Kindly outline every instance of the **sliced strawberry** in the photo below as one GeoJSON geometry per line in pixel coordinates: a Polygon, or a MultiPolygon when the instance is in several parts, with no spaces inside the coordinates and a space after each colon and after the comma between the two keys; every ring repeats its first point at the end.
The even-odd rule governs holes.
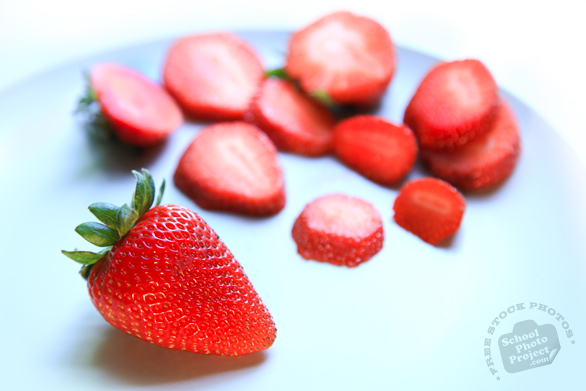
{"type": "Polygon", "coordinates": [[[292,231],[292,236],[298,247],[298,252],[303,258],[326,262],[339,266],[355,267],[371,258],[382,249],[384,237],[383,227],[379,213],[371,204],[361,199],[339,194],[332,194],[316,199],[307,205],[295,222],[292,231]]]}
{"type": "Polygon", "coordinates": [[[241,120],[249,105],[251,99],[264,75],[263,67],[260,58],[248,44],[233,34],[223,32],[190,36],[178,40],[169,51],[163,72],[164,84],[167,89],[190,116],[202,120],[241,120]]]}
{"type": "Polygon", "coordinates": [[[452,151],[421,150],[422,159],[426,162],[432,172],[439,177],[464,190],[470,190],[490,187],[500,182],[510,175],[517,163],[521,148],[518,127],[512,111],[506,102],[501,100],[494,123],[488,131],[460,148],[452,151]]]}
{"type": "Polygon", "coordinates": [[[349,12],[337,12],[321,18],[293,35],[289,47],[289,52],[285,69],[290,76],[300,82],[302,88],[308,92],[326,92],[337,104],[370,105],[377,102],[387,88],[395,71],[395,60],[394,45],[387,31],[377,22],[369,18],[355,15],[349,12]]]}
{"type": "Polygon", "coordinates": [[[379,117],[367,115],[353,117],[342,121],[336,125],[334,132],[334,149],[339,158],[346,164],[371,180],[384,185],[391,185],[396,183],[400,180],[413,168],[417,154],[417,144],[413,132],[405,125],[397,126],[379,117]]]}
{"type": "Polygon", "coordinates": [[[427,243],[436,244],[442,240],[456,233],[459,228],[465,209],[465,199],[457,190],[447,183],[439,179],[427,177],[409,182],[401,189],[394,203],[394,219],[398,225],[417,236],[427,243]]]}
{"type": "Polygon", "coordinates": [[[451,149],[465,144],[490,128],[495,115],[498,104],[498,95],[496,82],[486,67],[479,60],[463,60],[451,62],[442,63],[434,67],[424,78],[407,107],[404,117],[404,122],[415,132],[421,148],[432,149],[451,149]]]}
{"type": "Polygon", "coordinates": [[[223,210],[252,215],[272,215],[283,209],[285,202],[284,182],[281,169],[278,162],[276,149],[268,137],[253,125],[243,122],[215,124],[202,129],[185,152],[179,163],[174,176],[174,180],[177,187],[204,209],[223,210]]]}
{"type": "Polygon", "coordinates": [[[328,109],[308,96],[297,90],[292,83],[281,79],[271,77],[265,80],[252,102],[249,114],[249,119],[268,135],[279,150],[310,156],[316,156],[325,155],[332,150],[334,118],[328,109]]]}
{"type": "Polygon", "coordinates": [[[165,139],[178,127],[183,123],[183,116],[179,107],[166,91],[158,86],[141,74],[134,70],[117,64],[104,63],[92,67],[89,76],[89,86],[93,92],[103,114],[111,124],[115,133],[120,140],[128,144],[145,147],[160,143],[165,139]]]}

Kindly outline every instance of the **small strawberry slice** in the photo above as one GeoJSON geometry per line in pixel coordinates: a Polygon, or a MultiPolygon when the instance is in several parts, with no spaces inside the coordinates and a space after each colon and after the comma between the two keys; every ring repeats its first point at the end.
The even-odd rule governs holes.
{"type": "Polygon", "coordinates": [[[326,262],[339,266],[355,267],[367,261],[382,249],[384,237],[383,227],[379,213],[371,204],[361,199],[339,194],[333,194],[318,198],[307,205],[295,222],[292,231],[292,236],[298,247],[297,251],[303,258],[326,262]]]}
{"type": "Polygon", "coordinates": [[[234,34],[224,32],[188,36],[179,40],[173,45],[169,52],[164,66],[163,75],[165,87],[175,98],[187,114],[197,119],[217,121],[232,120],[241,120],[248,107],[249,103],[264,75],[263,67],[260,59],[256,52],[245,42],[234,34]]]}
{"type": "Polygon", "coordinates": [[[285,204],[284,182],[281,169],[278,162],[276,148],[266,135],[253,125],[243,122],[213,124],[201,130],[184,154],[179,163],[174,176],[175,185],[204,209],[229,211],[252,215],[272,215],[282,210],[285,204]]]}
{"type": "Polygon", "coordinates": [[[519,157],[521,148],[517,122],[512,111],[506,102],[501,100],[494,123],[488,131],[461,147],[453,151],[421,150],[422,159],[429,167],[433,174],[449,182],[453,185],[464,190],[471,190],[487,188],[499,183],[509,176],[515,167],[519,157]]]}
{"type": "Polygon", "coordinates": [[[393,42],[385,28],[372,19],[343,11],[327,15],[294,34],[291,39],[285,71],[294,79],[299,81],[302,88],[309,93],[326,92],[336,103],[358,105],[372,105],[379,100],[390,82],[395,70],[395,55],[393,42]]]}
{"type": "Polygon", "coordinates": [[[404,116],[404,121],[415,133],[421,148],[432,149],[451,149],[465,144],[490,128],[494,118],[498,104],[498,95],[496,83],[489,71],[479,60],[466,60],[443,63],[436,66],[426,75],[409,103],[404,116]]]}
{"type": "Polygon", "coordinates": [[[117,64],[104,63],[93,66],[90,71],[87,95],[80,102],[80,110],[88,109],[95,100],[99,105],[99,109],[118,138],[125,143],[142,147],[152,146],[163,141],[178,127],[183,123],[183,116],[179,107],[167,92],[141,74],[134,70],[117,64]]]}
{"type": "Polygon", "coordinates": [[[397,224],[406,230],[414,234],[426,242],[432,244],[437,244],[442,240],[456,233],[459,228],[465,209],[465,199],[457,190],[447,183],[439,179],[427,177],[409,182],[402,187],[394,203],[394,218],[397,224]]]}
{"type": "Polygon", "coordinates": [[[264,81],[252,102],[249,114],[249,119],[269,136],[279,150],[310,156],[316,156],[325,155],[332,150],[334,118],[328,109],[310,97],[301,92],[290,82],[274,77],[270,77],[264,81]]]}
{"type": "Polygon", "coordinates": [[[405,125],[397,126],[379,117],[368,115],[361,115],[344,120],[337,124],[334,131],[334,149],[339,158],[346,164],[374,182],[384,185],[393,185],[403,178],[413,167],[417,156],[417,144],[413,132],[405,125]]]}

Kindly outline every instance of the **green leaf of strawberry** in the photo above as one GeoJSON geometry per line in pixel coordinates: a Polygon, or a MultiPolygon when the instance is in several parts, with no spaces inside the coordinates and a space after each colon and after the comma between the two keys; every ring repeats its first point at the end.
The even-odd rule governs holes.
{"type": "Polygon", "coordinates": [[[118,231],[121,237],[125,236],[135,224],[139,217],[139,213],[135,209],[131,209],[127,204],[125,204],[119,208],[117,216],[118,226],[118,231]]]}
{"type": "Polygon", "coordinates": [[[97,101],[97,95],[95,91],[91,86],[89,74],[85,73],[84,77],[86,81],[86,86],[85,95],[79,100],[78,105],[75,112],[82,112],[87,110],[90,105],[97,101]]]}
{"type": "Polygon", "coordinates": [[[268,77],[276,77],[281,79],[290,81],[292,80],[291,78],[286,72],[283,68],[278,68],[273,70],[267,71],[265,71],[265,76],[268,77]]]}
{"type": "Polygon", "coordinates": [[[92,222],[88,222],[78,225],[74,230],[86,240],[94,245],[102,247],[106,246],[110,246],[120,239],[120,236],[117,231],[106,226],[104,224],[92,222]]]}
{"type": "Polygon", "coordinates": [[[108,227],[113,229],[117,229],[117,225],[118,221],[117,217],[118,211],[120,208],[112,204],[99,202],[97,203],[91,204],[88,208],[92,214],[108,227]]]}
{"type": "Polygon", "coordinates": [[[334,101],[329,94],[325,90],[321,89],[308,94],[311,97],[323,105],[328,106],[332,106],[334,103],[334,101]]]}
{"type": "MultiPolygon", "coordinates": [[[[127,204],[118,207],[112,204],[100,202],[92,204],[87,208],[102,223],[88,222],[78,225],[74,230],[89,242],[97,246],[106,248],[98,252],[82,251],[61,251],[64,255],[77,262],[86,265],[92,265],[106,255],[113,245],[125,236],[134,226],[143,214],[147,212],[153,204],[155,197],[155,186],[154,181],[149,171],[143,168],[141,173],[133,171],[137,181],[130,208],[127,204]]],[[[162,182],[157,199],[156,206],[160,203],[165,187],[165,181],[162,182]]],[[[82,276],[88,276],[90,268],[86,268],[81,271],[82,276]]]]}
{"type": "Polygon", "coordinates": [[[153,179],[147,169],[143,169],[143,174],[133,170],[133,173],[137,179],[136,187],[132,204],[132,209],[136,210],[140,216],[141,215],[144,214],[152,205],[154,198],[155,192],[155,188],[153,179]]]}
{"type": "Polygon", "coordinates": [[[159,190],[159,193],[156,200],[155,205],[156,206],[160,205],[161,199],[162,201],[162,196],[164,192],[165,188],[165,180],[163,179],[162,183],[159,190]]]}
{"type": "Polygon", "coordinates": [[[107,254],[111,247],[109,247],[97,253],[86,251],[68,251],[62,250],[62,253],[71,259],[81,264],[90,265],[96,262],[107,254]]]}

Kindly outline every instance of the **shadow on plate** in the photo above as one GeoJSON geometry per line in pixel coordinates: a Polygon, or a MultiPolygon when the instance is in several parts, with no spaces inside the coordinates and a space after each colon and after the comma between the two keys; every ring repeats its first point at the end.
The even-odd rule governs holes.
{"type": "Polygon", "coordinates": [[[104,331],[104,339],[98,345],[92,361],[93,365],[110,375],[130,384],[139,386],[143,385],[168,383],[184,381],[227,372],[240,370],[257,366],[266,360],[266,352],[259,352],[237,357],[212,356],[165,349],[130,336],[113,328],[104,331]]]}

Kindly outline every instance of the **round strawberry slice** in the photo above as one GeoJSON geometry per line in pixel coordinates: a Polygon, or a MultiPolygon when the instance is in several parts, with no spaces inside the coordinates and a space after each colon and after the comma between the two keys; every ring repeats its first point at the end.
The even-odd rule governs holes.
{"type": "Polygon", "coordinates": [[[98,252],[80,251],[62,251],[66,256],[84,265],[81,271],[82,276],[87,279],[89,294],[94,305],[107,322],[116,328],[130,335],[165,348],[204,354],[236,356],[264,350],[271,346],[276,337],[276,329],[272,318],[237,260],[215,232],[201,217],[188,209],[174,205],[159,205],[164,185],[152,210],[155,192],[154,182],[147,169],[141,173],[135,172],[137,183],[131,207],[125,204],[121,207],[106,203],[94,203],[88,208],[102,223],[92,222],[80,224],[75,231],[92,244],[105,248],[98,252]]]}
{"type": "Polygon", "coordinates": [[[326,92],[336,103],[356,105],[372,105],[378,101],[386,89],[391,80],[395,70],[395,55],[393,42],[385,28],[372,19],[347,12],[337,12],[321,18],[293,35],[291,39],[285,71],[294,79],[298,80],[302,88],[307,92],[326,92]]]}
{"type": "Polygon", "coordinates": [[[292,236],[297,245],[297,251],[303,258],[326,262],[339,266],[355,267],[367,261],[382,249],[384,237],[383,227],[379,213],[371,204],[361,199],[339,194],[333,194],[324,196],[313,201],[306,206],[295,222],[292,231],[292,236]]]}
{"type": "Polygon", "coordinates": [[[427,177],[409,182],[402,187],[394,203],[394,218],[397,224],[406,230],[414,234],[426,242],[434,245],[456,233],[459,228],[465,209],[465,201],[463,196],[451,185],[439,179],[427,177]]]}
{"type": "Polygon", "coordinates": [[[332,149],[334,118],[328,109],[310,97],[302,93],[290,82],[277,78],[272,77],[265,80],[252,102],[250,109],[250,120],[268,135],[279,150],[310,156],[318,156],[328,154],[332,149]]]}
{"type": "Polygon", "coordinates": [[[163,141],[177,128],[183,123],[183,116],[179,107],[166,91],[133,69],[115,64],[104,63],[93,66],[90,71],[89,76],[88,95],[80,102],[87,106],[94,100],[98,102],[101,112],[111,125],[114,132],[119,139],[127,144],[144,147],[152,146],[163,141]]]}
{"type": "Polygon", "coordinates": [[[409,103],[404,116],[404,121],[415,133],[421,148],[432,149],[452,149],[465,144],[490,128],[495,116],[499,98],[496,83],[489,71],[479,60],[466,60],[443,63],[436,66],[426,75],[409,103]]]}
{"type": "Polygon", "coordinates": [[[405,125],[397,126],[379,117],[367,115],[353,117],[342,121],[336,125],[334,132],[334,149],[339,158],[346,164],[374,182],[384,185],[392,185],[398,182],[413,168],[417,154],[417,144],[413,132],[405,125]]]}
{"type": "Polygon", "coordinates": [[[466,190],[482,189],[498,184],[510,175],[517,163],[520,153],[520,140],[517,123],[511,109],[505,102],[501,101],[491,129],[460,148],[452,151],[421,150],[421,156],[434,174],[461,189],[466,190]]]}
{"type": "Polygon", "coordinates": [[[179,40],[173,45],[168,54],[163,72],[164,85],[185,111],[189,115],[196,119],[218,121],[242,119],[256,90],[264,75],[264,71],[260,58],[248,44],[233,34],[225,32],[188,36],[179,40]]]}
{"type": "Polygon", "coordinates": [[[276,148],[266,135],[253,125],[243,122],[232,122],[211,125],[201,130],[184,153],[175,172],[174,181],[177,187],[204,209],[221,210],[259,216],[277,214],[285,205],[284,181],[278,161],[276,148]]]}

